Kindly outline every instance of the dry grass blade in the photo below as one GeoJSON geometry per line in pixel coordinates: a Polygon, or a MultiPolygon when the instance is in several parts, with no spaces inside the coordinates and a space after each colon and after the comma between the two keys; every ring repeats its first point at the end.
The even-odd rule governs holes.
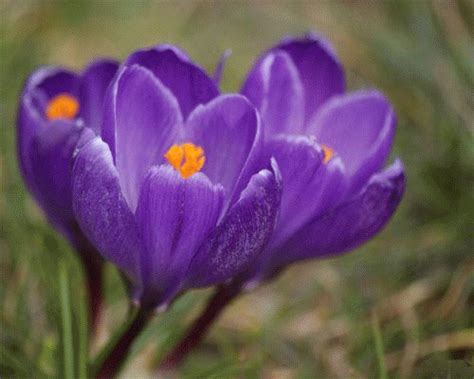
{"type": "MultiPolygon", "coordinates": [[[[474,329],[467,329],[461,331],[440,335],[421,342],[420,341],[418,352],[418,360],[424,358],[433,353],[457,350],[462,349],[474,349],[474,329]]],[[[385,360],[387,369],[390,371],[397,369],[401,358],[404,352],[402,351],[386,354],[385,360]]]]}
{"type": "Polygon", "coordinates": [[[451,314],[455,312],[456,307],[460,300],[463,294],[464,290],[468,284],[470,280],[474,280],[474,259],[461,266],[453,275],[452,281],[445,294],[439,303],[438,308],[435,313],[438,314],[441,319],[447,319],[451,314]]]}

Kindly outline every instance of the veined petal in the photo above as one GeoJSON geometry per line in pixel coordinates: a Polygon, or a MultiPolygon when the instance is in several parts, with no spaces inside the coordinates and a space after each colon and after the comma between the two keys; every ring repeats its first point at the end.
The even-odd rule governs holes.
{"type": "Polygon", "coordinates": [[[206,160],[202,170],[213,183],[220,183],[226,191],[226,204],[231,204],[238,196],[248,182],[252,174],[258,170],[257,166],[261,163],[262,144],[259,118],[255,109],[244,96],[237,95],[221,95],[206,105],[197,107],[189,117],[185,129],[186,138],[204,149],[206,160]]]}
{"type": "Polygon", "coordinates": [[[324,162],[324,152],[310,137],[282,135],[269,141],[267,147],[269,153],[276,159],[282,175],[282,197],[279,217],[275,231],[267,249],[273,250],[283,243],[311,219],[321,214],[341,201],[346,189],[346,179],[342,162],[339,157],[333,156],[328,162],[324,162]]]}
{"type": "Polygon", "coordinates": [[[405,174],[401,163],[399,160],[383,171],[374,175],[357,197],[314,219],[304,227],[286,244],[281,248],[281,252],[274,255],[279,258],[273,262],[273,267],[278,267],[299,260],[333,255],[342,253],[355,248],[370,239],[384,227],[395,211],[403,195],[405,184],[405,174]]]}
{"type": "Polygon", "coordinates": [[[186,287],[201,287],[221,283],[242,272],[256,257],[262,250],[268,241],[274,229],[281,198],[281,178],[277,166],[274,161],[272,170],[265,169],[254,175],[236,203],[232,207],[213,233],[206,240],[192,260],[187,276],[186,287]]]}
{"type": "Polygon", "coordinates": [[[145,251],[141,258],[144,287],[148,292],[146,297],[156,297],[150,301],[159,301],[159,296],[167,296],[162,293],[173,291],[177,289],[194,253],[215,226],[221,210],[223,199],[223,188],[219,185],[213,185],[203,173],[197,173],[186,179],[182,178],[178,172],[169,166],[163,165],[152,167],[143,184],[136,213],[136,218],[144,243],[145,251]]]}
{"type": "Polygon", "coordinates": [[[351,182],[349,192],[355,194],[366,184],[369,177],[383,167],[391,148],[395,132],[396,118],[392,107],[383,95],[376,91],[359,91],[349,94],[334,98],[322,107],[311,124],[309,132],[315,136],[318,143],[326,144],[341,156],[351,182]]]}
{"type": "Polygon", "coordinates": [[[304,117],[305,107],[303,87],[297,68],[288,54],[279,50],[269,53],[256,63],[252,69],[241,91],[259,110],[264,124],[266,135],[273,135],[281,133],[296,133],[302,130],[304,125],[304,117]]]}
{"type": "Polygon", "coordinates": [[[138,64],[147,68],[167,87],[168,87],[177,99],[181,109],[182,114],[186,118],[193,109],[199,104],[206,103],[218,95],[219,91],[212,79],[208,77],[204,70],[190,60],[181,50],[169,45],[158,45],[157,47],[137,51],[129,57],[125,63],[127,65],[138,64]]]}
{"type": "Polygon", "coordinates": [[[103,115],[103,109],[106,90],[117,72],[118,67],[118,63],[112,60],[102,59],[94,62],[88,66],[82,74],[79,92],[80,114],[86,125],[100,135],[100,131],[103,115]]]}
{"type": "Polygon", "coordinates": [[[107,145],[99,137],[95,137],[78,151],[73,167],[72,178],[72,193],[74,213],[82,231],[88,239],[97,249],[103,257],[117,265],[134,283],[138,283],[140,275],[138,268],[138,261],[141,248],[134,217],[127,204],[120,187],[119,177],[113,162],[111,153],[107,145]]]}
{"type": "Polygon", "coordinates": [[[345,91],[345,80],[343,68],[330,43],[323,38],[312,34],[309,34],[301,38],[286,38],[272,50],[280,49],[289,54],[297,69],[304,88],[305,106],[305,124],[309,121],[321,105],[334,95],[341,94],[345,91]]]}
{"type": "MultiPolygon", "coordinates": [[[[164,162],[164,155],[169,148],[178,138],[182,125],[182,120],[176,100],[168,89],[148,70],[142,67],[136,65],[123,69],[117,80],[116,88],[111,87],[111,92],[115,94],[115,99],[107,103],[106,112],[113,112],[105,116],[104,132],[107,137],[115,136],[115,161],[122,189],[132,212],[136,208],[141,184],[150,166],[164,162]]],[[[107,141],[110,145],[114,141],[107,141]]]]}

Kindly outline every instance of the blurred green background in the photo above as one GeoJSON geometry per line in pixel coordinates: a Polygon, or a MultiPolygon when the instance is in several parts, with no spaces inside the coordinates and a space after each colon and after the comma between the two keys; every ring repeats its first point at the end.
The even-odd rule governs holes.
{"type": "MultiPolygon", "coordinates": [[[[24,80],[31,71],[43,64],[65,65],[79,70],[97,55],[122,59],[137,48],[164,42],[177,44],[211,72],[220,54],[228,47],[234,51],[225,68],[223,90],[236,91],[256,55],[286,35],[315,30],[329,37],[346,67],[349,88],[378,87],[387,94],[397,110],[399,125],[393,156],[401,156],[406,166],[408,181],[405,199],[388,227],[370,243],[341,258],[294,265],[275,282],[241,298],[228,308],[205,341],[182,368],[182,377],[253,378],[429,377],[428,368],[447,378],[448,365],[462,377],[463,365],[447,364],[454,359],[474,363],[474,143],[473,134],[474,110],[474,34],[473,5],[469,0],[423,1],[214,1],[51,1],[1,0],[0,157],[0,281],[0,377],[63,377],[65,352],[72,348],[78,376],[84,376],[87,352],[87,332],[85,328],[85,305],[80,265],[67,243],[51,229],[24,187],[18,171],[15,152],[15,123],[17,100],[24,80]],[[70,310],[72,326],[71,346],[64,346],[64,309],[70,310]]],[[[210,294],[209,289],[188,293],[167,313],[156,318],[137,341],[122,377],[147,378],[154,363],[176,340],[210,294]]],[[[106,295],[107,307],[99,338],[94,343],[92,356],[126,317],[127,305],[124,289],[114,268],[107,267],[106,295]]]]}

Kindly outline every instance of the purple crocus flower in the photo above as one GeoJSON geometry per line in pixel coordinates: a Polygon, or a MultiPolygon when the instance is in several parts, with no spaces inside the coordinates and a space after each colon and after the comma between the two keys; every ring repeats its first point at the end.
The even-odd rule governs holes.
{"type": "Polygon", "coordinates": [[[130,281],[132,299],[146,309],[166,306],[177,293],[188,288],[222,283],[243,269],[265,245],[274,229],[281,193],[279,172],[275,163],[263,159],[263,145],[259,114],[243,95],[220,95],[213,81],[181,51],[171,46],[162,45],[135,52],[124,63],[108,93],[101,135],[90,140],[80,148],[74,163],[72,178],[74,211],[84,233],[105,258],[117,265],[130,281]]]}
{"type": "Polygon", "coordinates": [[[27,186],[55,228],[68,238],[77,249],[84,250],[87,243],[79,230],[72,211],[71,188],[71,159],[85,124],[97,133],[100,128],[105,93],[119,65],[114,61],[102,59],[93,62],[80,74],[58,67],[44,67],[37,70],[27,80],[21,96],[17,123],[18,127],[18,152],[21,171],[27,186]]]}
{"type": "Polygon", "coordinates": [[[402,197],[405,185],[403,165],[397,160],[387,168],[383,168],[391,148],[395,132],[396,119],[392,106],[382,94],[374,90],[368,90],[346,93],[343,68],[328,42],[311,34],[301,38],[287,38],[261,56],[251,70],[242,88],[242,93],[259,109],[263,121],[267,154],[274,156],[281,170],[283,186],[280,215],[275,231],[265,251],[250,269],[247,276],[250,285],[273,276],[290,263],[306,259],[333,256],[355,248],[374,236],[390,219],[402,197]]]}

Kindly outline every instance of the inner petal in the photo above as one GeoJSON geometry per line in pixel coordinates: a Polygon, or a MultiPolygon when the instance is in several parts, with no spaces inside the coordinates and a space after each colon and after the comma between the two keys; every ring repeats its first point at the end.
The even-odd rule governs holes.
{"type": "Polygon", "coordinates": [[[205,162],[204,152],[203,148],[188,142],[179,145],[175,144],[170,147],[164,156],[172,167],[178,171],[183,178],[188,178],[201,170],[205,162]]]}
{"type": "Polygon", "coordinates": [[[61,93],[50,99],[46,107],[45,113],[47,120],[62,119],[73,119],[78,114],[79,108],[79,103],[77,99],[73,96],[67,93],[61,93]]]}

